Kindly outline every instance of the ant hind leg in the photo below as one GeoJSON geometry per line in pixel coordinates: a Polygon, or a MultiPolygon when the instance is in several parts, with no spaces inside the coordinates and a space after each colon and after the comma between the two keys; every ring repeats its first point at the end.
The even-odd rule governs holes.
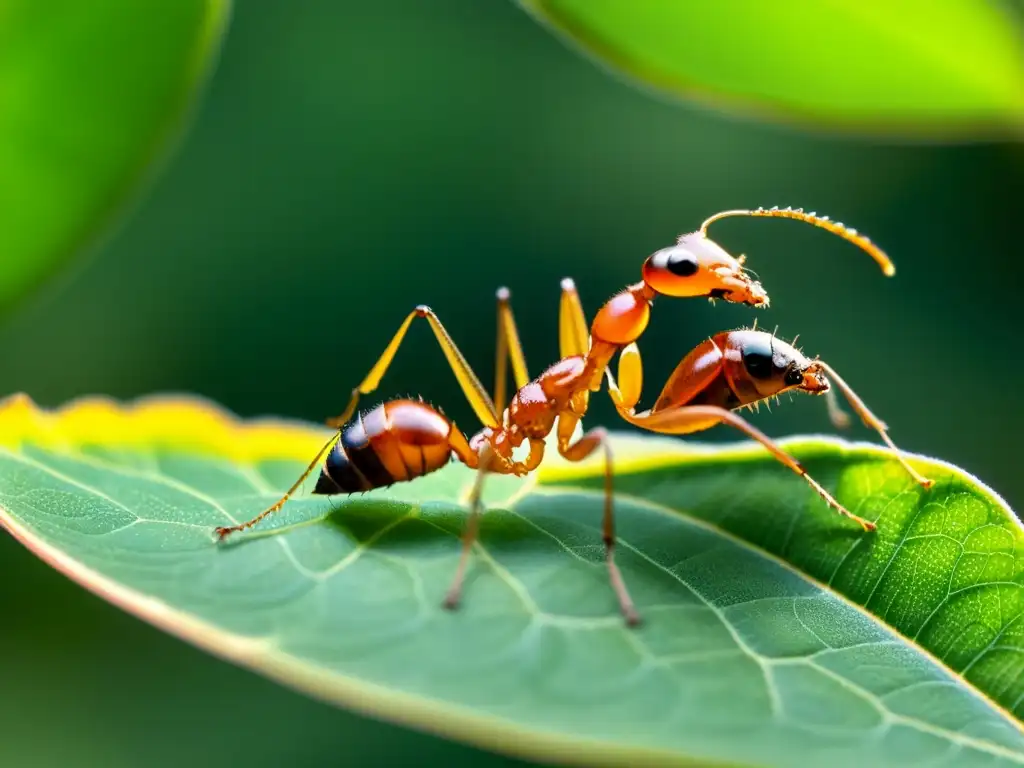
{"type": "Polygon", "coordinates": [[[339,433],[332,436],[315,457],[299,478],[278,501],[258,514],[250,520],[230,526],[216,527],[215,532],[219,541],[223,541],[229,534],[248,529],[252,527],[270,515],[280,510],[289,499],[318,465],[321,459],[334,445],[341,435],[339,433]]]}
{"type": "Polygon", "coordinates": [[[412,322],[418,317],[426,318],[464,394],[480,421],[487,426],[497,426],[499,419],[493,401],[433,310],[421,305],[408,314],[377,361],[360,384],[352,391],[348,405],[340,416],[327,420],[327,425],[333,428],[339,428],[346,424],[354,413],[361,395],[368,395],[376,389],[398,351],[412,322]]]}

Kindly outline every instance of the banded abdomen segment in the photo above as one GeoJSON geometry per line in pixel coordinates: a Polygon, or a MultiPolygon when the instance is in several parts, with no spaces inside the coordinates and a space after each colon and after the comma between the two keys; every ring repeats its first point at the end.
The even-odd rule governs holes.
{"type": "Polygon", "coordinates": [[[453,451],[452,438],[456,432],[451,422],[434,408],[420,401],[401,399],[383,403],[364,415],[358,415],[342,429],[342,435],[326,458],[314,493],[328,495],[365,491],[416,478],[437,470],[447,464],[453,451]]]}

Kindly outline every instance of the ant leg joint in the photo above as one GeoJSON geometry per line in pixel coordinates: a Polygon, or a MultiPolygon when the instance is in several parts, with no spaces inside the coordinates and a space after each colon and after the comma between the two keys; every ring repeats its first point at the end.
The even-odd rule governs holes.
{"type": "Polygon", "coordinates": [[[460,595],[454,590],[450,590],[446,595],[442,604],[442,607],[447,610],[453,611],[458,609],[460,601],[460,595]]]}
{"type": "Polygon", "coordinates": [[[575,291],[576,287],[574,281],[571,277],[564,277],[561,282],[561,289],[564,291],[575,291]]]}
{"type": "Polygon", "coordinates": [[[358,402],[359,398],[362,393],[360,387],[356,387],[352,389],[350,396],[350,402],[345,411],[338,417],[332,417],[325,420],[325,425],[333,429],[339,429],[345,426],[351,417],[354,407],[358,402]]]}
{"type": "Polygon", "coordinates": [[[425,317],[429,315],[433,314],[433,312],[429,306],[425,305],[417,305],[414,311],[418,317],[425,317]]]}
{"type": "Polygon", "coordinates": [[[509,288],[505,286],[500,286],[496,291],[496,299],[500,302],[508,302],[510,299],[510,292],[509,288]]]}

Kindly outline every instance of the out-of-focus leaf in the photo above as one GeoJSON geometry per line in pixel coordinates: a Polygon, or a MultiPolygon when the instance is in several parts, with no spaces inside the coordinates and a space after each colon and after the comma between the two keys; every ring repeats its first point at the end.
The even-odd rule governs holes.
{"type": "Polygon", "coordinates": [[[518,0],[534,16],[601,63],[657,90],[759,117],[828,126],[848,131],[912,138],[951,138],[1020,135],[1024,126],[1024,36],[1013,15],[994,0],[899,0],[883,3],[843,0],[770,3],[753,0],[717,0],[713,2],[675,2],[656,0],[518,0]]]}
{"type": "Polygon", "coordinates": [[[0,0],[0,310],[4,309],[103,231],[148,175],[179,130],[218,49],[230,10],[230,0],[161,0],[152,3],[133,0],[0,0]]]}
{"type": "MultiPolygon", "coordinates": [[[[627,630],[608,585],[600,534],[602,463],[569,464],[555,460],[531,479],[489,478],[485,519],[460,612],[447,612],[440,605],[457,560],[465,494],[474,475],[459,465],[389,489],[343,500],[302,495],[257,530],[224,547],[213,543],[213,526],[249,517],[279,496],[326,438],[322,429],[271,421],[242,422],[200,401],[162,399],[126,407],[104,400],[81,401],[57,412],[40,412],[26,397],[0,402],[0,524],[48,563],[109,601],[209,651],[327,701],[489,747],[534,758],[583,764],[652,765],[1006,766],[1024,764],[1024,735],[1015,716],[1024,700],[1021,551],[1024,530],[998,497],[961,471],[935,461],[917,460],[938,484],[924,492],[879,448],[818,440],[788,443],[810,469],[856,511],[880,524],[873,535],[830,512],[803,483],[750,446],[708,450],[661,439],[616,437],[619,564],[647,623],[627,630]]],[[[225,734],[245,729],[227,713],[209,727],[225,734]]]]}

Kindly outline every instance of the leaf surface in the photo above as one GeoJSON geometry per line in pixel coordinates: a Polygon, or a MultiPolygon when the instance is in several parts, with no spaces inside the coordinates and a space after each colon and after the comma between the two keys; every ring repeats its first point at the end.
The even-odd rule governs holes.
{"type": "Polygon", "coordinates": [[[153,164],[181,127],[182,119],[206,75],[229,16],[230,0],[181,0],[146,4],[131,0],[49,0],[0,0],[0,251],[0,309],[5,308],[101,232],[153,168],[153,164]]]}
{"type": "MultiPolygon", "coordinates": [[[[869,535],[829,511],[806,486],[751,447],[705,448],[662,439],[616,436],[619,563],[646,623],[636,631],[625,628],[607,582],[600,533],[600,463],[550,463],[532,479],[490,478],[481,546],[474,555],[461,611],[452,613],[439,606],[456,564],[471,472],[455,465],[411,483],[349,499],[300,496],[255,533],[218,548],[211,527],[254,515],[290,485],[327,436],[322,429],[279,421],[241,421],[200,400],[155,398],[127,406],[92,398],[50,413],[17,396],[0,405],[0,524],[52,566],[107,599],[191,643],[321,699],[395,721],[526,757],[584,764],[874,765],[989,766],[1024,764],[1024,736],[1017,718],[1022,697],[1020,525],[999,498],[962,472],[936,461],[917,462],[939,481],[931,491],[918,490],[878,448],[817,439],[787,442],[809,469],[855,511],[880,523],[869,535]]],[[[227,715],[211,729],[242,728],[227,715]]]]}
{"type": "Polygon", "coordinates": [[[846,0],[777,3],[731,0],[704,3],[652,0],[518,0],[525,9],[569,43],[612,71],[657,91],[764,118],[912,138],[1021,134],[1024,123],[1024,35],[1014,15],[999,3],[986,0],[901,0],[884,4],[846,0]]]}

